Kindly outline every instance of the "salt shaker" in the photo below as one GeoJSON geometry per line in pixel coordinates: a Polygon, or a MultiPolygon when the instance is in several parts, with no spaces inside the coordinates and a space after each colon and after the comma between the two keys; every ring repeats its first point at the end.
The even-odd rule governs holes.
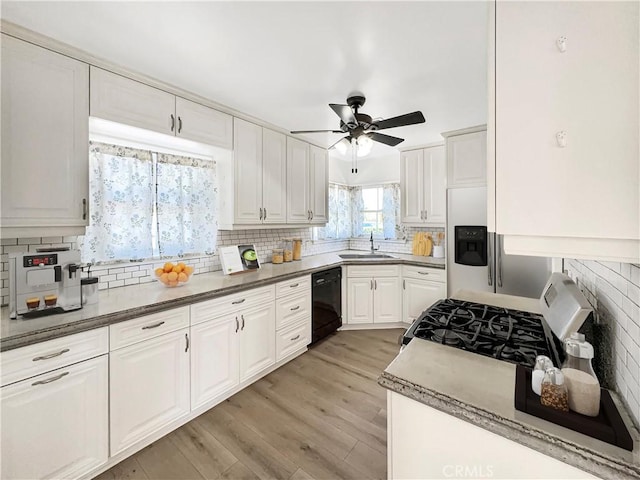
{"type": "Polygon", "coordinates": [[[560,369],[554,367],[546,369],[541,388],[541,394],[540,398],[543,405],[562,411],[567,412],[569,411],[569,399],[568,390],[564,380],[564,376],[560,369]]]}
{"type": "Polygon", "coordinates": [[[531,384],[532,390],[539,396],[541,393],[541,386],[546,370],[553,367],[553,363],[550,358],[544,355],[538,355],[536,358],[534,369],[532,373],[531,384]]]}
{"type": "Polygon", "coordinates": [[[594,356],[594,351],[593,347],[589,342],[585,341],[584,335],[577,333],[573,333],[565,342],[566,359],[562,366],[562,371],[565,379],[569,394],[569,408],[573,411],[588,416],[598,416],[600,408],[600,385],[591,363],[594,356]]]}

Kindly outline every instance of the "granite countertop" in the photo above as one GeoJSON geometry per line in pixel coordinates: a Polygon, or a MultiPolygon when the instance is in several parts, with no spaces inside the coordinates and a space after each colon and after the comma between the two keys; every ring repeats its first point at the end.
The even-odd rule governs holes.
{"type": "Polygon", "coordinates": [[[26,320],[10,320],[7,306],[2,308],[0,326],[0,352],[88,330],[127,320],[132,318],[202,301],[248,289],[271,284],[291,278],[309,274],[336,266],[351,265],[405,264],[445,269],[445,259],[392,253],[393,258],[344,260],[338,256],[345,253],[367,253],[362,251],[343,251],[303,257],[301,261],[274,265],[270,263],[264,263],[258,271],[228,276],[219,271],[205,274],[194,275],[188,283],[178,288],[167,288],[156,282],[139,285],[99,291],[99,304],[86,306],[82,310],[26,320]]]}
{"type": "MultiPolygon", "coordinates": [[[[604,479],[640,478],[640,436],[617,395],[612,392],[612,396],[634,440],[635,451],[631,452],[516,410],[514,406],[515,374],[516,368],[513,364],[421,339],[413,339],[387,368],[378,380],[380,385],[436,409],[476,425],[604,479]]],[[[453,296],[462,299],[505,306],[498,296],[492,295],[496,302],[486,301],[487,294],[476,294],[472,292],[458,292],[453,296]]],[[[524,305],[511,301],[511,308],[534,307],[537,300],[523,299],[524,305]]]]}

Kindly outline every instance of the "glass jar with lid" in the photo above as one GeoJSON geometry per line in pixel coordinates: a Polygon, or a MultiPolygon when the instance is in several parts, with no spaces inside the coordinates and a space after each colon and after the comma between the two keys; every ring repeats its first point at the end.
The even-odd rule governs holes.
{"type": "Polygon", "coordinates": [[[302,246],[302,239],[298,238],[294,238],[292,241],[293,245],[293,261],[297,261],[301,260],[302,246]]]}
{"type": "Polygon", "coordinates": [[[566,358],[562,366],[562,370],[569,393],[569,408],[573,411],[588,416],[598,416],[600,409],[600,400],[601,394],[599,381],[593,369],[592,362],[594,355],[594,347],[586,341],[584,335],[579,333],[574,333],[564,342],[566,358]]]}
{"type": "Polygon", "coordinates": [[[284,260],[284,254],[283,249],[279,248],[275,248],[277,249],[272,249],[272,263],[275,264],[282,264],[284,260]]]}
{"type": "Polygon", "coordinates": [[[282,243],[284,259],[284,262],[291,262],[293,259],[293,243],[292,239],[288,238],[289,239],[284,239],[282,243]]]}

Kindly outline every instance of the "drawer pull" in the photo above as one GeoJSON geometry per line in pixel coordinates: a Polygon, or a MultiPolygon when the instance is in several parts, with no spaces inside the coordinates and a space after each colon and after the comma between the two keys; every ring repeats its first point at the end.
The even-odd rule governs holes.
{"type": "Polygon", "coordinates": [[[298,340],[300,338],[300,334],[298,334],[298,335],[290,339],[292,341],[298,340]]]}
{"type": "Polygon", "coordinates": [[[236,301],[233,301],[232,304],[234,304],[234,305],[243,303],[245,300],[244,298],[236,301]]]}
{"type": "Polygon", "coordinates": [[[291,308],[290,309],[291,311],[295,311],[299,309],[300,307],[299,305],[291,308]]]}
{"type": "Polygon", "coordinates": [[[299,283],[294,283],[296,284],[292,284],[288,287],[293,288],[298,287],[299,285],[299,283]]]}
{"type": "Polygon", "coordinates": [[[142,330],[151,329],[157,328],[165,323],[165,321],[163,321],[156,323],[156,324],[144,326],[145,327],[141,327],[142,330]]]}
{"type": "Polygon", "coordinates": [[[422,275],[429,275],[429,272],[418,271],[417,273],[421,274],[422,275]]]}
{"type": "Polygon", "coordinates": [[[31,361],[36,361],[45,360],[60,356],[61,355],[70,351],[71,350],[67,348],[55,353],[50,354],[36,357],[31,361]]]}
{"type": "Polygon", "coordinates": [[[50,383],[58,380],[69,374],[69,372],[63,372],[63,373],[45,380],[35,381],[37,382],[32,383],[32,386],[42,385],[50,383]]]}

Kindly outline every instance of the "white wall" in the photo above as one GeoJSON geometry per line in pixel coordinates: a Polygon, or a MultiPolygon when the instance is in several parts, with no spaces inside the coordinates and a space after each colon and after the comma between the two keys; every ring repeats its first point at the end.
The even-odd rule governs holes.
{"type": "Polygon", "coordinates": [[[367,157],[358,159],[358,174],[351,173],[352,166],[351,162],[329,156],[329,181],[349,185],[367,185],[394,182],[400,183],[400,153],[397,152],[392,154],[381,157],[367,157]]]}

